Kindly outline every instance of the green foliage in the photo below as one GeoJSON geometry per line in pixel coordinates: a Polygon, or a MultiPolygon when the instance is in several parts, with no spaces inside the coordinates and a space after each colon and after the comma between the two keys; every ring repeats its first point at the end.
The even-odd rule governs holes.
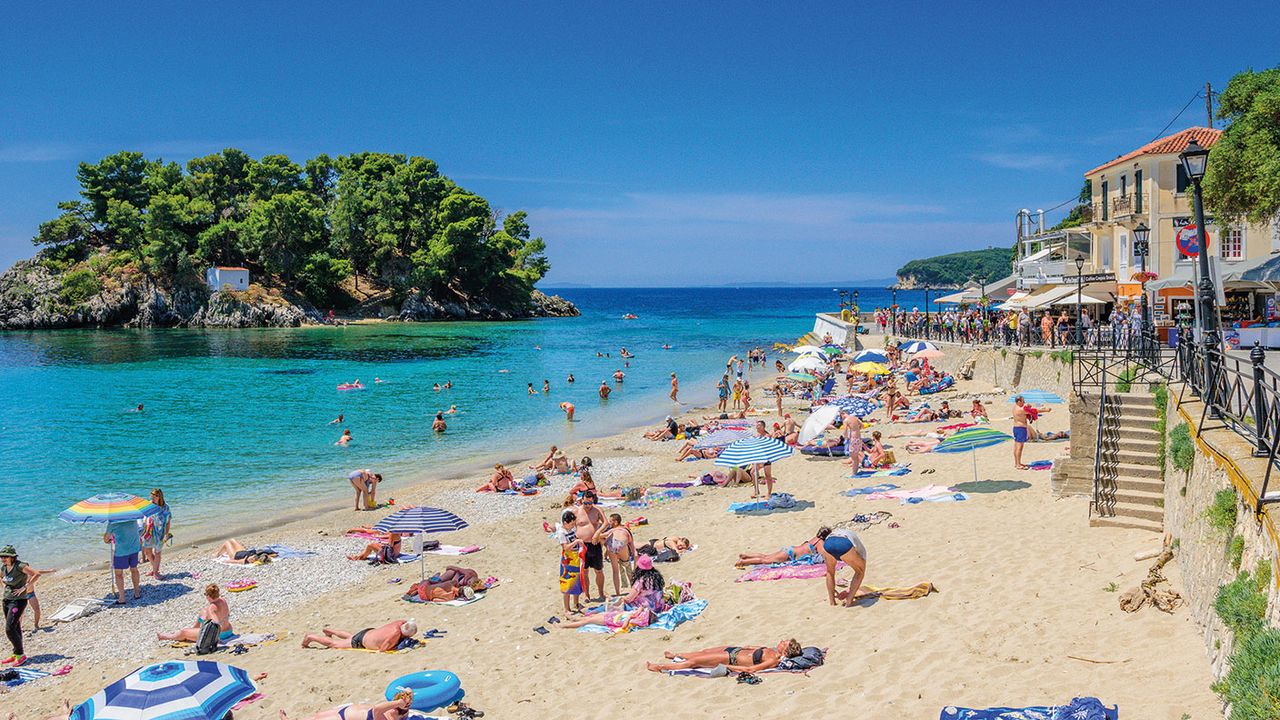
{"type": "Polygon", "coordinates": [[[1225,533],[1231,533],[1234,529],[1237,516],[1237,494],[1234,488],[1226,488],[1215,493],[1213,503],[1206,509],[1204,514],[1211,527],[1225,533]]]}
{"type": "Polygon", "coordinates": [[[1104,591],[1109,592],[1116,592],[1118,589],[1118,584],[1113,581],[1108,584],[1104,589],[1104,591]]]}
{"type": "Polygon", "coordinates": [[[1151,391],[1154,397],[1154,405],[1156,409],[1156,419],[1153,426],[1157,433],[1157,461],[1163,475],[1166,469],[1168,444],[1167,423],[1168,390],[1165,384],[1152,386],[1151,391]]]}
{"type": "Polygon", "coordinates": [[[417,290],[465,298],[482,294],[487,301],[511,306],[526,303],[535,285],[549,270],[543,238],[532,236],[525,212],[514,212],[503,219],[485,199],[459,187],[426,158],[384,153],[360,153],[332,158],[322,154],[299,165],[281,154],[255,159],[240,150],[228,149],[191,160],[184,167],[131,152],[116,153],[96,163],[82,163],[77,173],[83,199],[58,204],[61,215],[41,225],[34,242],[43,248],[40,261],[55,272],[64,272],[102,248],[126,256],[137,269],[157,280],[185,278],[209,264],[245,265],[259,275],[273,276],[317,302],[333,303],[346,279],[357,272],[390,287],[399,298],[417,290]]]}
{"type": "Polygon", "coordinates": [[[1078,204],[1074,206],[1065,218],[1049,230],[1054,231],[1078,227],[1092,221],[1092,189],[1090,180],[1085,180],[1077,200],[1078,204]]]}
{"type": "Polygon", "coordinates": [[[1031,350],[1026,352],[1026,354],[1034,358],[1038,359],[1043,356],[1044,352],[1040,350],[1031,350]]]}
{"type": "Polygon", "coordinates": [[[1242,562],[1244,547],[1244,539],[1240,536],[1236,536],[1231,539],[1227,551],[1227,556],[1234,570],[1238,571],[1242,562]]]}
{"type": "Polygon", "coordinates": [[[1123,393],[1127,393],[1131,391],[1133,381],[1137,376],[1139,372],[1138,368],[1131,366],[1127,366],[1117,374],[1117,380],[1115,386],[1116,392],[1123,393]]]}
{"type": "Polygon", "coordinates": [[[62,276],[62,286],[59,293],[59,299],[70,308],[74,308],[102,290],[102,286],[96,274],[90,269],[86,267],[81,267],[69,271],[62,276]]]}
{"type": "Polygon", "coordinates": [[[1280,83],[1280,67],[1259,71],[1247,70],[1234,76],[1219,97],[1219,117],[1229,122],[1218,141],[1212,147],[1204,183],[1206,205],[1219,218],[1218,223],[1248,220],[1261,223],[1269,222],[1280,209],[1280,83]]]}
{"type": "Polygon", "coordinates": [[[1189,473],[1194,461],[1195,447],[1190,435],[1189,426],[1184,422],[1174,427],[1169,434],[1169,451],[1175,468],[1189,473]]]}
{"type": "Polygon", "coordinates": [[[1266,619],[1268,590],[1271,580],[1270,563],[1260,562],[1252,575],[1247,571],[1239,573],[1236,579],[1220,588],[1215,603],[1215,611],[1227,627],[1234,633],[1236,642],[1228,661],[1228,671],[1221,680],[1213,685],[1213,690],[1231,705],[1231,720],[1260,720],[1280,717],[1280,632],[1267,626],[1266,619]]]}
{"type": "Polygon", "coordinates": [[[983,250],[967,251],[909,261],[896,272],[900,279],[913,278],[917,284],[927,284],[933,286],[960,286],[984,276],[991,282],[1009,275],[1012,264],[1012,251],[1008,248],[988,248],[983,250]]]}
{"type": "Polygon", "coordinates": [[[1050,359],[1063,364],[1070,365],[1074,359],[1074,354],[1072,350],[1065,349],[1061,350],[1051,351],[1049,355],[1050,359]]]}

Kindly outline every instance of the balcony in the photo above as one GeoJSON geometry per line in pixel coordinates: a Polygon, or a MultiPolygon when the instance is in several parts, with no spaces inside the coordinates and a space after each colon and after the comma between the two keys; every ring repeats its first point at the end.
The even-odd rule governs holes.
{"type": "Polygon", "coordinates": [[[1115,219],[1138,214],[1149,208],[1149,199],[1145,193],[1134,193],[1129,195],[1119,196],[1112,198],[1111,217],[1115,219]]]}

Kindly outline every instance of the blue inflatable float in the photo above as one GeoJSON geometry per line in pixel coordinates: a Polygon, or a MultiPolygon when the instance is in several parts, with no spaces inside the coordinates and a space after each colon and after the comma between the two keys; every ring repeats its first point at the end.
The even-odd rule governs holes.
{"type": "Polygon", "coordinates": [[[388,686],[385,692],[385,698],[390,701],[401,688],[408,688],[414,691],[414,698],[411,706],[413,710],[428,711],[447,706],[462,699],[464,695],[459,678],[452,672],[440,670],[428,670],[408,674],[393,680],[388,686]]]}

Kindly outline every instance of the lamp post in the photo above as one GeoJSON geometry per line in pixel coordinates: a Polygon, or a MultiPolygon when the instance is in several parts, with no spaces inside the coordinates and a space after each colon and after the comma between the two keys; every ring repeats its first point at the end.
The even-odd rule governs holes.
{"type": "Polygon", "coordinates": [[[980,291],[977,304],[978,308],[978,326],[975,330],[975,338],[974,343],[978,342],[977,337],[981,336],[984,321],[986,314],[986,308],[983,304],[985,300],[985,284],[988,278],[984,275],[977,278],[980,285],[980,291]]]}
{"type": "Polygon", "coordinates": [[[1206,170],[1209,151],[1201,146],[1193,139],[1179,156],[1187,175],[1192,182],[1195,207],[1195,216],[1198,238],[1198,265],[1201,277],[1199,286],[1201,341],[1204,365],[1204,386],[1202,397],[1210,417],[1217,419],[1221,416],[1214,404],[1214,386],[1216,370],[1212,352],[1220,348],[1215,304],[1215,290],[1208,259],[1208,236],[1203,206],[1201,182],[1206,170]]]}
{"type": "Polygon", "coordinates": [[[1143,221],[1133,231],[1134,239],[1134,252],[1139,256],[1142,276],[1141,284],[1140,311],[1140,338],[1145,338],[1150,326],[1148,303],[1145,287],[1147,280],[1147,259],[1149,252],[1149,239],[1150,229],[1143,221]]]}
{"type": "Polygon", "coordinates": [[[898,305],[896,297],[897,287],[895,285],[890,287],[892,295],[891,315],[892,323],[892,332],[896,335],[898,331],[897,324],[898,305]]]}
{"type": "Polygon", "coordinates": [[[930,316],[929,312],[930,308],[929,303],[929,296],[930,288],[926,283],[924,290],[925,294],[925,305],[926,305],[924,333],[925,339],[929,339],[930,335],[930,316]]]}
{"type": "Polygon", "coordinates": [[[1076,310],[1076,343],[1077,347],[1083,347],[1082,304],[1082,273],[1085,260],[1082,254],[1078,254],[1075,259],[1075,264],[1077,268],[1077,287],[1076,310]]]}
{"type": "Polygon", "coordinates": [[[852,292],[852,304],[851,309],[854,316],[854,327],[855,349],[860,327],[860,316],[859,295],[859,291],[855,289],[852,292]]]}

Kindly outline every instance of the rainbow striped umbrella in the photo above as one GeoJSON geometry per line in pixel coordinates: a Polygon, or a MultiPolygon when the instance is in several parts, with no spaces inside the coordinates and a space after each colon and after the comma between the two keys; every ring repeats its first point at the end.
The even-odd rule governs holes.
{"type": "Polygon", "coordinates": [[[945,453],[964,452],[998,444],[1012,439],[1012,436],[990,428],[983,428],[979,427],[960,430],[944,440],[934,448],[934,452],[945,453]]]}
{"type": "Polygon", "coordinates": [[[96,523],[109,523],[132,520],[137,521],[161,512],[161,508],[146,500],[130,494],[117,492],[100,494],[81,501],[60,513],[58,518],[66,522],[75,524],[96,523]]]}

